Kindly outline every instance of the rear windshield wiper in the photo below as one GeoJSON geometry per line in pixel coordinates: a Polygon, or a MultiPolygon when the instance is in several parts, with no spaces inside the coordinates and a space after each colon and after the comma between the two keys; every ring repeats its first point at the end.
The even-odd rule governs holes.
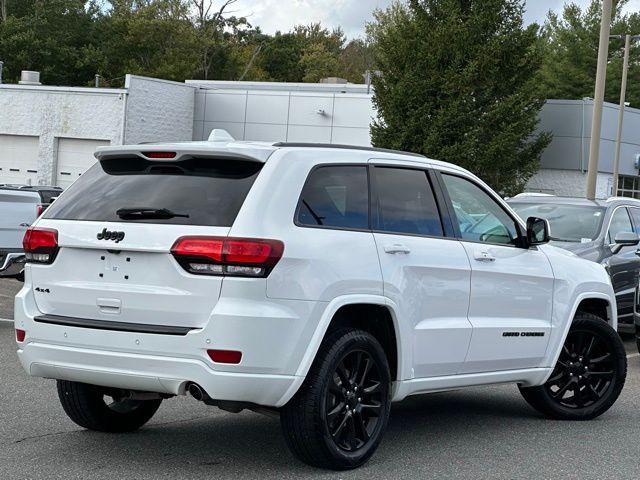
{"type": "Polygon", "coordinates": [[[175,213],[168,209],[164,208],[157,209],[155,208],[124,208],[116,211],[116,214],[122,219],[169,219],[177,217],[189,218],[189,214],[183,214],[175,213]]]}

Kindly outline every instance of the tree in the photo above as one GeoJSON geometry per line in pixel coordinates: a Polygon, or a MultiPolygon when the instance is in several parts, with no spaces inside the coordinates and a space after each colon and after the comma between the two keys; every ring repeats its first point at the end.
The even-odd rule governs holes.
{"type": "Polygon", "coordinates": [[[111,10],[98,21],[98,37],[102,40],[95,55],[98,59],[96,68],[105,78],[107,85],[116,86],[122,84],[125,74],[129,73],[180,81],[193,76],[198,65],[196,36],[189,18],[188,4],[183,0],[111,0],[111,10]]]}
{"type": "MultiPolygon", "coordinates": [[[[565,5],[561,15],[549,11],[542,34],[544,57],[541,73],[541,80],[547,98],[568,99],[578,99],[594,96],[601,12],[601,0],[592,0],[589,6],[584,10],[572,3],[565,5]]],[[[618,103],[619,99],[623,57],[624,41],[612,39],[610,46],[605,97],[606,101],[618,103]]],[[[640,34],[640,13],[623,14],[622,9],[629,0],[618,0],[613,11],[611,34],[640,34]]],[[[640,62],[632,60],[640,58],[640,46],[637,42],[631,49],[627,100],[634,106],[640,106],[640,62]]]]}
{"type": "Polygon", "coordinates": [[[502,194],[511,195],[519,192],[539,166],[539,158],[551,139],[548,134],[535,132],[538,121],[537,115],[544,102],[537,87],[537,75],[541,62],[536,24],[523,28],[523,0],[409,0],[407,5],[396,3],[384,11],[376,11],[376,21],[368,27],[369,38],[374,44],[375,67],[382,73],[373,77],[374,101],[379,113],[371,128],[373,145],[421,153],[460,165],[476,173],[502,194]]]}
{"type": "Polygon", "coordinates": [[[365,40],[361,39],[356,39],[351,41],[345,46],[340,55],[340,64],[341,76],[353,83],[364,83],[366,71],[371,71],[373,67],[373,46],[365,40]]]}
{"type": "Polygon", "coordinates": [[[96,73],[84,63],[83,49],[92,30],[93,3],[79,0],[2,0],[2,17],[0,23],[0,58],[6,62],[6,81],[17,81],[21,70],[37,70],[41,71],[43,81],[53,84],[83,84],[96,73]]]}

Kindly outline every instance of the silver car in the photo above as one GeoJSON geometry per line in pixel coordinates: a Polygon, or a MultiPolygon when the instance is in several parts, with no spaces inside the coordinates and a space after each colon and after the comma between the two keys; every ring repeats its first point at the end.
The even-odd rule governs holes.
{"type": "Polygon", "coordinates": [[[0,184],[0,277],[22,278],[24,266],[24,255],[22,247],[22,240],[26,230],[47,207],[53,199],[62,193],[61,187],[14,185],[0,184]]]}

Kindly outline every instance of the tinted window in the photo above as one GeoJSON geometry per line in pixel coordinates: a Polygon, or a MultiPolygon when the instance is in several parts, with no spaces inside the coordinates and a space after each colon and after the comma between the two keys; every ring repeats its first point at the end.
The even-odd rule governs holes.
{"type": "Polygon", "coordinates": [[[46,210],[45,218],[69,220],[104,221],[216,226],[231,226],[262,166],[261,163],[232,160],[208,159],[191,159],[178,162],[154,162],[136,158],[105,160],[94,165],[68,188],[66,192],[46,210]],[[115,213],[120,209],[133,208],[167,209],[182,216],[167,219],[153,218],[124,220],[115,213]]]}
{"type": "Polygon", "coordinates": [[[481,188],[473,183],[460,177],[449,175],[443,175],[442,177],[454,208],[454,212],[460,229],[461,235],[464,240],[503,244],[514,244],[517,237],[517,229],[513,220],[492,197],[481,188]]]}
{"type": "Polygon", "coordinates": [[[640,208],[635,208],[631,207],[633,208],[629,208],[629,212],[630,212],[633,219],[634,224],[636,233],[640,234],[640,208]]]}
{"type": "Polygon", "coordinates": [[[39,193],[42,203],[51,203],[51,198],[59,196],[62,192],[62,190],[40,190],[39,193]]]}
{"type": "Polygon", "coordinates": [[[298,211],[297,220],[298,224],[306,225],[361,229],[369,229],[368,208],[368,189],[367,170],[365,166],[328,166],[315,169],[310,175],[303,190],[298,211]]]}
{"type": "Polygon", "coordinates": [[[408,169],[375,167],[375,173],[379,207],[377,229],[390,232],[438,236],[443,236],[442,226],[432,190],[425,171],[408,169]]]}
{"type": "Polygon", "coordinates": [[[615,237],[618,233],[625,232],[633,232],[633,230],[627,209],[623,207],[624,208],[617,208],[612,216],[609,228],[608,235],[608,243],[612,245],[615,241],[615,237]]]}

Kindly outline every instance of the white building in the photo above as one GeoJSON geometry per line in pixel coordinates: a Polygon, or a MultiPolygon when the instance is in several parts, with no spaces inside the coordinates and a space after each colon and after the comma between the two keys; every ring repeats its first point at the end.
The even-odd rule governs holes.
{"type": "Polygon", "coordinates": [[[206,139],[213,128],[224,128],[236,139],[263,141],[310,142],[359,145],[367,146],[371,144],[369,128],[375,113],[370,94],[366,85],[321,83],[317,84],[294,83],[202,81],[187,81],[188,85],[198,86],[194,123],[194,139],[206,139]]]}
{"type": "MultiPolygon", "coordinates": [[[[371,93],[366,85],[207,81],[193,80],[180,83],[127,75],[124,89],[79,88],[15,85],[0,85],[0,183],[34,183],[67,186],[94,162],[91,152],[98,145],[160,141],[205,140],[213,128],[222,128],[239,140],[335,143],[339,144],[370,145],[369,127],[375,114],[371,93]]],[[[553,133],[553,141],[543,154],[540,172],[529,181],[528,190],[571,196],[584,196],[593,104],[591,100],[548,100],[540,115],[540,130],[553,133]]],[[[640,180],[635,157],[640,154],[640,109],[626,109],[620,167],[620,194],[640,197],[640,180]]],[[[597,190],[597,195],[602,198],[611,194],[611,177],[618,106],[605,103],[597,190]]]]}
{"type": "Polygon", "coordinates": [[[95,162],[92,154],[96,146],[163,140],[188,140],[192,138],[195,87],[179,83],[133,76],[127,76],[124,89],[78,88],[35,85],[0,85],[0,183],[19,183],[67,186],[95,162]]]}

